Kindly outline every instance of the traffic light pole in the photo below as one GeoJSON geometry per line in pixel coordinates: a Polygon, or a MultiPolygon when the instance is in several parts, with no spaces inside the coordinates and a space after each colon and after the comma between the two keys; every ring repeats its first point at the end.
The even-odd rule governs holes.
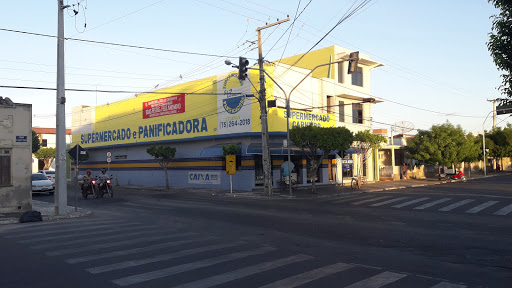
{"type": "Polygon", "coordinates": [[[262,27],[257,28],[256,30],[258,34],[258,49],[259,55],[258,62],[259,66],[260,90],[259,94],[260,94],[259,100],[260,106],[260,115],[262,126],[262,154],[264,177],[264,191],[265,195],[270,196],[272,195],[272,176],[271,169],[272,171],[269,147],[268,122],[267,117],[266,91],[265,86],[265,80],[263,62],[262,48],[261,35],[261,30],[286,22],[290,20],[290,18],[288,18],[262,27]]]}

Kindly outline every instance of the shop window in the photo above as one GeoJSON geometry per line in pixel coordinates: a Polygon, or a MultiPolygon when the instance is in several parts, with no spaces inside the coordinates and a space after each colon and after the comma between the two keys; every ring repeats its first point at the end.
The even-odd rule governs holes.
{"type": "Polygon", "coordinates": [[[353,103],[352,106],[352,111],[353,123],[357,123],[362,124],[363,122],[363,108],[362,104],[358,103],[353,103]]]}
{"type": "Polygon", "coordinates": [[[9,155],[10,150],[5,150],[1,151],[3,152],[0,156],[0,186],[8,186],[12,185],[11,180],[11,155],[9,155]]]}
{"type": "Polygon", "coordinates": [[[345,122],[345,108],[344,110],[345,106],[344,101],[339,101],[339,122],[345,122]]]}
{"type": "Polygon", "coordinates": [[[338,63],[338,83],[343,83],[343,63],[338,63]]]}
{"type": "Polygon", "coordinates": [[[327,96],[327,113],[330,114],[334,114],[335,109],[335,105],[334,98],[333,96],[327,96]]]}
{"type": "Polygon", "coordinates": [[[363,71],[361,67],[358,67],[356,72],[352,73],[352,85],[363,87],[363,71]]]}

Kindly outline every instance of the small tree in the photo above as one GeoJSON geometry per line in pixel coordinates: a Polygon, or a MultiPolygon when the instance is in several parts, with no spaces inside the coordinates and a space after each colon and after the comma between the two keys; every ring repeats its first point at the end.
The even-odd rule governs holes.
{"type": "Polygon", "coordinates": [[[43,170],[49,170],[49,169],[55,158],[55,148],[42,148],[35,152],[34,155],[35,157],[40,160],[43,160],[44,164],[44,166],[43,170]]]}
{"type": "Polygon", "coordinates": [[[357,170],[358,183],[359,189],[362,182],[363,169],[364,165],[370,157],[370,152],[374,149],[380,149],[382,143],[388,139],[381,135],[374,134],[369,131],[371,130],[361,131],[357,132],[354,138],[355,143],[352,147],[355,151],[358,156],[359,164],[357,170]]]}
{"type": "Polygon", "coordinates": [[[464,161],[468,155],[466,149],[471,144],[460,126],[455,127],[448,122],[440,125],[433,125],[430,130],[419,130],[416,136],[407,141],[408,145],[406,149],[413,158],[425,163],[433,165],[438,165],[438,172],[440,175],[440,166],[452,166],[456,163],[460,163],[464,161]]]}
{"type": "Polygon", "coordinates": [[[503,168],[503,157],[512,157],[512,128],[508,127],[503,129],[500,127],[496,127],[491,133],[486,135],[486,145],[489,149],[489,156],[496,158],[497,162],[501,160],[501,164],[503,168]]]}
{"type": "Polygon", "coordinates": [[[343,151],[349,148],[353,140],[353,135],[351,131],[344,127],[319,127],[311,125],[303,127],[294,127],[290,129],[290,138],[293,143],[303,151],[305,152],[311,164],[311,171],[312,193],[316,193],[315,178],[319,166],[324,158],[332,151],[343,151]],[[317,157],[319,152],[320,157],[317,157]]]}
{"type": "Polygon", "coordinates": [[[164,169],[166,182],[166,189],[170,189],[169,185],[168,174],[168,166],[169,164],[175,156],[176,150],[176,148],[167,146],[159,145],[154,145],[156,146],[151,146],[147,148],[146,152],[150,155],[157,159],[160,166],[164,169]]]}
{"type": "Polygon", "coordinates": [[[238,150],[239,150],[241,146],[236,144],[230,144],[226,145],[223,145],[222,148],[223,152],[223,156],[231,155],[235,155],[238,154],[238,150]]]}
{"type": "Polygon", "coordinates": [[[37,134],[33,129],[32,132],[32,153],[33,153],[37,152],[40,148],[40,142],[39,138],[37,134]]]}

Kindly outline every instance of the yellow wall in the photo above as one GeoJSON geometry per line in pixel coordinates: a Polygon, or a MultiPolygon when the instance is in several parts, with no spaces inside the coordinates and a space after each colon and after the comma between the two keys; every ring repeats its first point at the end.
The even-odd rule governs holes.
{"type": "MultiPolygon", "coordinates": [[[[294,56],[280,60],[279,62],[289,65],[307,69],[311,70],[318,65],[322,63],[328,63],[333,61],[332,57],[334,56],[335,50],[335,46],[332,46],[321,49],[315,50],[310,52],[303,58],[297,63],[294,63],[304,55],[304,54],[294,56]]],[[[329,66],[325,66],[317,69],[311,75],[316,78],[329,78],[334,79],[334,74],[336,74],[331,72],[330,78],[329,75],[329,66]]],[[[331,71],[335,71],[333,67],[331,67],[331,71]]]]}

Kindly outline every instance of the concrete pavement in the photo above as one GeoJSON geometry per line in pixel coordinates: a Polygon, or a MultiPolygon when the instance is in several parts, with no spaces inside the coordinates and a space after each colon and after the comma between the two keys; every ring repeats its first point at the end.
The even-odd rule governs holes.
{"type": "MultiPolygon", "coordinates": [[[[175,191],[206,194],[214,196],[260,199],[305,199],[331,197],[350,194],[380,192],[401,189],[441,184],[447,182],[436,179],[405,179],[407,180],[387,181],[383,181],[364,184],[360,190],[354,190],[347,186],[342,187],[338,185],[331,184],[323,185],[316,185],[317,190],[317,194],[312,194],[310,185],[299,187],[293,190],[290,196],[287,190],[281,193],[280,189],[274,189],[273,196],[265,196],[262,189],[256,189],[251,192],[239,191],[230,192],[230,191],[211,189],[197,189],[173,187],[170,191],[175,191]]],[[[83,208],[78,208],[75,212],[75,207],[68,205],[66,215],[55,215],[55,211],[54,204],[41,201],[33,200],[32,202],[33,210],[41,212],[44,221],[81,217],[93,214],[90,210],[83,208]]],[[[143,193],[152,192],[161,193],[166,191],[164,187],[123,185],[118,188],[130,190],[135,189],[143,193]]],[[[7,224],[19,223],[20,212],[12,213],[0,213],[0,225],[7,224]]],[[[486,176],[480,175],[473,175],[467,180],[470,181],[485,177],[490,177],[510,174],[505,172],[490,174],[486,176]]]]}

